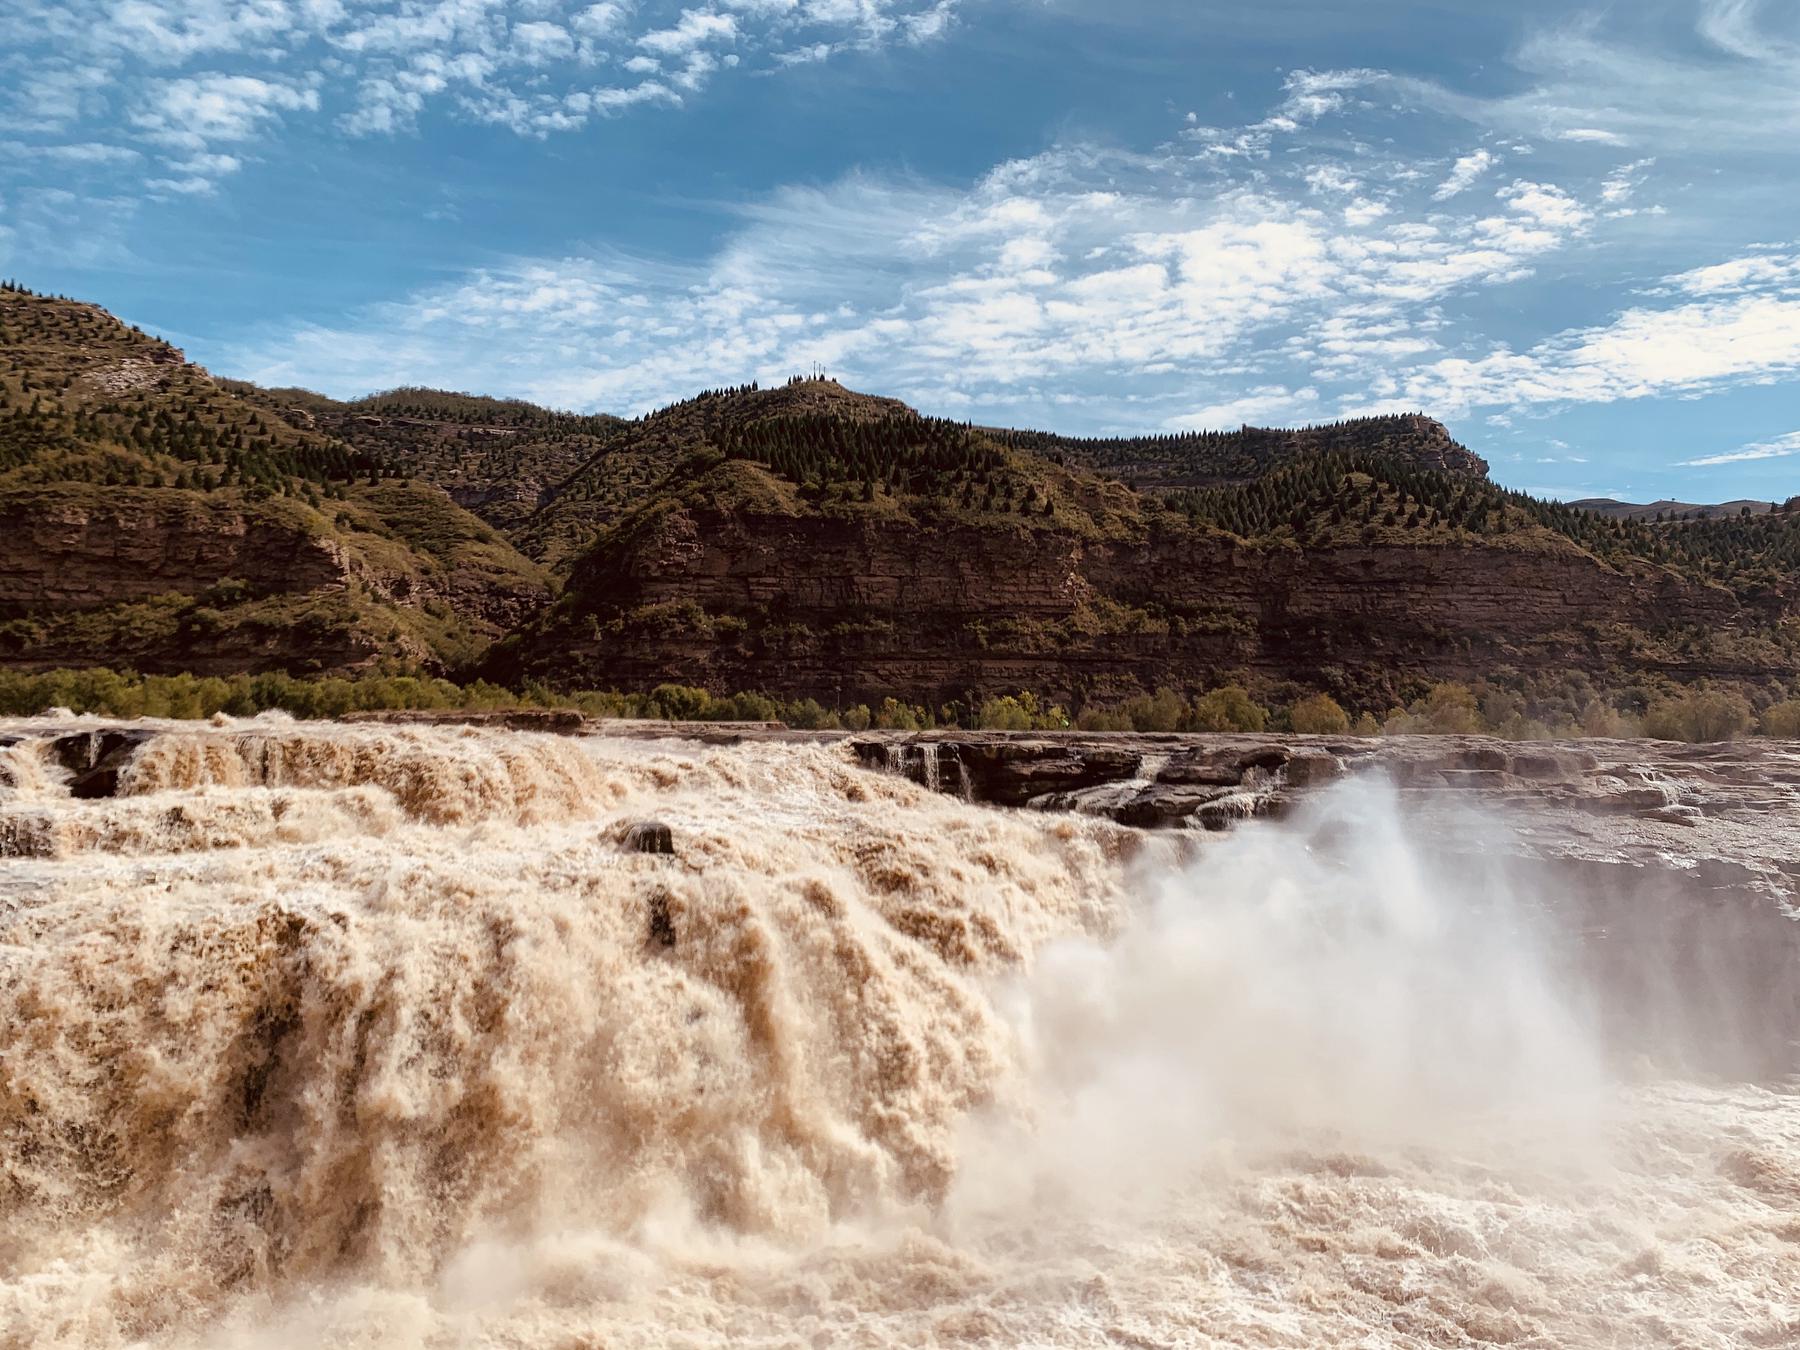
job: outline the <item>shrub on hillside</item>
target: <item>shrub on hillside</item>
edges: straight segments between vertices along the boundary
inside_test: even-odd
[[[1152,694],[1139,696],[1126,701],[1122,709],[1134,730],[1142,732],[1173,732],[1181,729],[1188,716],[1187,706],[1181,695],[1169,688],[1159,688]]]
[[[1045,709],[1034,694],[1023,690],[1016,694],[985,699],[974,712],[974,724],[981,729],[1005,730],[1064,729],[1069,725],[1068,715],[1059,704]]]
[[[931,716],[925,709],[900,702],[892,697],[886,697],[874,716],[874,725],[882,729],[916,731],[927,728],[932,724]]]
[[[1389,734],[1475,734],[1490,730],[1490,725],[1483,716],[1481,705],[1475,694],[1464,685],[1448,682],[1434,685],[1426,695],[1414,701],[1404,709],[1389,715],[1382,729]],[[1496,707],[1510,712],[1503,703]]]
[[[1638,719],[1611,706],[1599,698],[1592,698],[1584,707],[1581,714],[1579,726],[1582,735],[1595,738],[1630,738],[1642,734],[1642,726]]]
[[[1747,733],[1755,723],[1754,713],[1744,697],[1731,690],[1709,689],[1692,691],[1659,700],[1650,707],[1644,719],[1644,734],[1659,739],[1706,743],[1735,739]]]
[[[1236,685],[1228,685],[1205,694],[1195,702],[1190,719],[1191,730],[1203,732],[1261,732],[1267,727],[1269,711],[1252,700],[1246,690]]]
[[[1290,728],[1297,734],[1336,734],[1348,732],[1350,724],[1348,716],[1342,707],[1327,694],[1320,693],[1298,701],[1289,711]]]
[[[711,715],[712,696],[703,688],[682,686],[671,683],[657,685],[652,691],[650,700],[655,710],[653,714],[673,720],[702,720]]]
[[[1760,728],[1763,735],[1783,739],[1800,739],[1800,699],[1790,699],[1772,704],[1763,712],[1760,722]]]

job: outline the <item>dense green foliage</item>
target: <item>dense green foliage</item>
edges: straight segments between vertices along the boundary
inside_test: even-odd
[[[39,297],[16,289],[0,291],[0,478],[20,483],[74,482],[212,490],[236,487],[255,493],[293,492],[313,499],[341,495],[342,485],[361,479],[377,480],[397,472],[390,463],[335,438],[302,431],[246,403],[181,358],[179,352],[88,305]]]
[[[352,411],[438,423],[452,423],[472,428],[491,427],[526,429],[570,435],[606,436],[624,424],[619,418],[604,414],[582,414],[553,410],[518,399],[507,399],[413,386],[405,386],[364,396],[347,404]]]
[[[558,691],[537,683],[515,690],[480,680],[466,685],[420,675],[297,678],[280,672],[226,677],[151,676],[92,667],[33,673],[0,671],[0,716],[32,716],[54,708],[121,717],[205,718],[219,714],[249,716],[276,709],[300,718],[333,718],[359,712],[412,710],[480,712],[538,708],[572,709],[593,717],[705,722],[779,722],[798,729],[901,730],[952,728],[1022,731],[1351,734],[1490,734],[1516,739],[1642,736],[1691,741],[1727,740],[1750,734],[1800,739],[1800,698],[1772,702],[1759,713],[1739,691],[1723,688],[1682,690],[1651,697],[1626,692],[1611,701],[1592,693],[1580,679],[1528,696],[1490,685],[1435,684],[1409,705],[1353,718],[1326,694],[1302,694],[1292,704],[1271,709],[1255,701],[1243,687],[1229,684],[1191,699],[1165,687],[1112,705],[1092,704],[1075,715],[1026,691],[945,705],[935,710],[889,697],[877,703],[829,709],[814,699],[781,700],[753,691],[727,695],[670,683],[643,692]]]

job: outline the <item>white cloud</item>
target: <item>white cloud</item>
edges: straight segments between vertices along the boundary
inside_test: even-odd
[[[212,178],[200,175],[191,175],[183,178],[153,178],[146,180],[146,187],[154,193],[180,195],[204,195],[215,191],[215,184]]]
[[[1253,389],[1244,394],[1226,401],[1202,407],[1164,419],[1163,428],[1170,431],[1235,429],[1241,425],[1297,424],[1317,415],[1318,391],[1311,387],[1292,390],[1282,386],[1269,386]]]
[[[1305,181],[1313,193],[1332,194],[1349,194],[1357,191],[1360,186],[1359,181],[1342,167],[1334,164],[1320,164],[1308,170],[1304,176]]]
[[[1705,296],[1736,294],[1765,289],[1785,291],[1800,290],[1800,254],[1765,253],[1743,257],[1691,270],[1665,279],[1665,286],[1690,295]]]
[[[144,105],[132,116],[132,123],[156,142],[182,150],[203,151],[209,143],[246,141],[284,112],[319,109],[318,91],[250,76],[210,73],[196,77],[167,80],[153,86]]]
[[[1592,212],[1562,188],[1520,179],[1501,189],[1496,195],[1513,210],[1548,228],[1570,230],[1579,228],[1590,219]]]
[[[1572,127],[1553,132],[1554,139],[1574,143],[1591,143],[1621,146],[1628,144],[1627,140],[1619,134],[1596,128],[1584,127]]]
[[[585,37],[595,39],[610,37],[623,32],[634,6],[622,0],[602,0],[581,10],[574,18],[571,25],[575,31]]]
[[[452,116],[499,125],[531,138],[580,129],[593,117],[644,104],[679,105],[720,73],[748,64],[763,74],[808,59],[933,40],[948,33],[958,0],[726,0],[681,9],[624,0],[101,0],[12,0],[0,9],[0,53],[31,53],[7,69],[13,87],[0,96],[0,124],[11,133],[55,133],[76,144],[108,139],[124,105],[130,126],[151,144],[187,149],[274,133],[285,118],[331,107],[339,129],[356,136],[407,134],[434,102]],[[661,73],[661,80],[592,94],[593,70],[635,50],[643,54],[631,73]],[[172,174],[157,183],[163,193],[180,180]],[[661,71],[640,64],[661,57]]]
[[[1705,467],[1786,457],[1800,455],[1800,430],[1767,441],[1751,444],[1732,451],[1719,453],[1681,462],[1680,467]]]
[[[1527,79],[1521,91],[1490,97],[1470,96],[1429,80],[1396,80],[1394,86],[1422,103],[1486,127],[1577,144],[1655,144],[1660,153],[1790,151],[1800,133],[1800,102],[1791,93],[1800,81],[1800,44],[1792,40],[1793,6],[1743,0],[1701,0],[1687,9],[1696,36],[1714,49],[1699,53],[1692,37],[1682,41],[1671,32],[1670,6],[1650,4],[1578,9],[1562,21],[1534,28],[1510,59]]]
[[[1772,248],[1668,276],[1619,314],[1579,310],[1547,337],[1520,305],[1511,341],[1473,340],[1467,313],[1541,269],[1594,264],[1656,165],[1590,148],[1536,156],[1520,135],[1496,135],[1472,151],[1468,126],[1431,115],[1432,97],[1379,72],[1356,69],[1290,74],[1273,108],[1237,127],[1177,129],[1175,142],[1143,152],[1079,143],[1001,165],[967,188],[856,174],[829,188],[783,190],[745,206],[718,251],[704,259],[523,258],[373,309],[354,324],[272,333],[248,373],[350,391],[418,378],[630,412],[701,385],[780,376],[813,363],[924,403],[1025,423],[1037,408],[1142,427],[1292,420],[1376,405],[1481,410],[1508,421],[1541,406],[1699,393],[1794,370],[1800,262]],[[136,171],[154,194],[206,194],[287,120],[327,110],[355,133],[402,133],[431,106],[539,137],[648,105],[681,106],[740,59],[767,72],[817,36],[818,60],[870,42],[905,40],[899,16],[924,13],[913,0],[731,0],[646,14],[627,4],[539,4],[511,17],[496,0],[394,0],[321,20],[332,56],[299,78],[274,50],[255,72],[154,73],[135,84],[133,129],[157,163]],[[69,138],[70,162],[111,154],[102,141]],[[70,81],[77,122],[94,86]]]
[[[257,47],[293,30],[295,17],[283,0],[248,0],[239,4],[226,0],[190,0],[177,4],[161,0],[119,0],[106,11],[105,28],[94,36],[118,49],[161,64],[176,64],[194,57]]]
[[[1495,155],[1485,149],[1479,149],[1457,159],[1443,182],[1433,194],[1433,200],[1444,201],[1456,196],[1467,190],[1498,161]]]
[[[827,189],[788,189],[743,209],[741,226],[712,258],[684,264],[617,259],[523,260],[372,313],[367,331],[306,331],[267,345],[251,373],[278,382],[313,379],[341,392],[378,383],[400,352],[420,363],[406,378],[515,390],[561,404],[640,411],[694,386],[781,376],[814,363],[939,409],[982,408],[1014,422],[1102,386],[1105,406],[1137,405],[1138,426],[1299,417],[1400,392],[1374,386],[1447,358],[1439,304],[1477,288],[1504,284],[1593,228],[1601,184],[1519,179],[1460,209],[1432,201],[1428,159],[1369,158],[1347,206],[1325,159],[1299,152],[1280,164],[1244,161],[1222,176],[1212,147],[1237,136],[1225,132],[1182,153],[1148,155],[1078,143],[998,166],[967,190],[857,175]],[[1282,108],[1347,107],[1360,76],[1289,81]]]
[[[1602,200],[1606,205],[1615,209],[1622,209],[1642,183],[1645,174],[1655,163],[1654,158],[1646,158],[1620,166],[1607,176],[1602,185]]]
[[[1665,308],[1638,307],[1625,311],[1607,325],[1563,333],[1523,353],[1502,349],[1480,358],[1446,358],[1407,373],[1392,389],[1414,404],[1452,411],[1485,405],[1543,409],[1568,403],[1606,403],[1651,397],[1705,393],[1728,383],[1764,381],[1800,373],[1800,297],[1760,294],[1687,303]]]
[[[710,11],[689,9],[683,11],[677,25],[644,33],[636,39],[638,47],[665,56],[682,54],[708,43],[734,41],[738,33],[738,25],[735,16]]]
[[[569,32],[557,24],[545,21],[534,21],[514,25],[511,31],[513,48],[527,64],[547,64],[571,56],[575,49],[575,43]]]
[[[593,107],[597,110],[608,114],[614,114],[636,105],[650,103],[680,103],[679,96],[667,87],[654,81],[646,81],[635,86],[606,88],[594,90],[590,96]]]
[[[0,153],[22,160],[29,158],[49,160],[65,167],[83,167],[116,168],[135,164],[143,158],[140,152],[125,146],[96,142],[76,142],[48,145],[29,144],[16,141],[0,142]]]

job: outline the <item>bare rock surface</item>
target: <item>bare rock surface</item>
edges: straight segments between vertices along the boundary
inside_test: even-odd
[[[516,709],[487,712],[388,712],[351,715],[354,721],[493,726],[566,735],[688,740],[722,747],[755,741],[844,742],[862,763],[982,805],[1097,815],[1140,829],[1214,832],[1249,819],[1284,816],[1307,796],[1348,775],[1375,774],[1392,782],[1408,812],[1423,819],[1442,848],[1463,852],[1501,850],[1514,859],[1553,865],[1564,877],[1583,873],[1583,893],[1628,892],[1673,880],[1686,895],[1753,892],[1800,919],[1800,742],[1753,740],[1704,745],[1642,740],[1515,742],[1476,736],[1341,737],[1223,734],[800,731],[774,723],[697,723],[593,718],[565,710]],[[107,795],[139,732],[103,745],[84,731],[58,742],[57,755],[84,795]]]
[[[1800,911],[1800,743],[1761,740],[1699,745],[1641,740],[1513,743],[1485,737],[1427,736],[1374,738],[1240,735],[931,732],[914,734],[870,733],[851,740],[859,759],[975,801],[1035,809],[1082,811],[1144,828],[1222,829],[1241,819],[1285,814],[1306,794],[1347,774],[1374,773],[1391,779],[1409,809],[1444,821],[1447,846],[1469,831],[1456,820],[1470,802],[1500,809],[1510,851],[1532,859],[1677,873],[1707,889],[1755,889]]]

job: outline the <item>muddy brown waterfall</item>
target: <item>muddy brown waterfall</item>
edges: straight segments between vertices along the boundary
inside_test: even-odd
[[[995,810],[859,764],[844,745],[586,739],[487,729],[328,726],[268,718],[193,726],[33,719],[0,732],[0,1346],[902,1345],[1777,1344],[1796,1333],[1800,1120],[1781,1072],[1736,1073],[1620,1037],[1550,885],[1506,866],[1448,862],[1377,775],[1326,787],[1285,822],[1250,821],[1217,836],[1143,834],[1094,816]],[[113,779],[77,797],[68,736],[121,729]],[[626,833],[647,820],[668,826],[672,854],[627,848]],[[1471,807],[1467,837],[1505,837],[1506,821]]]

